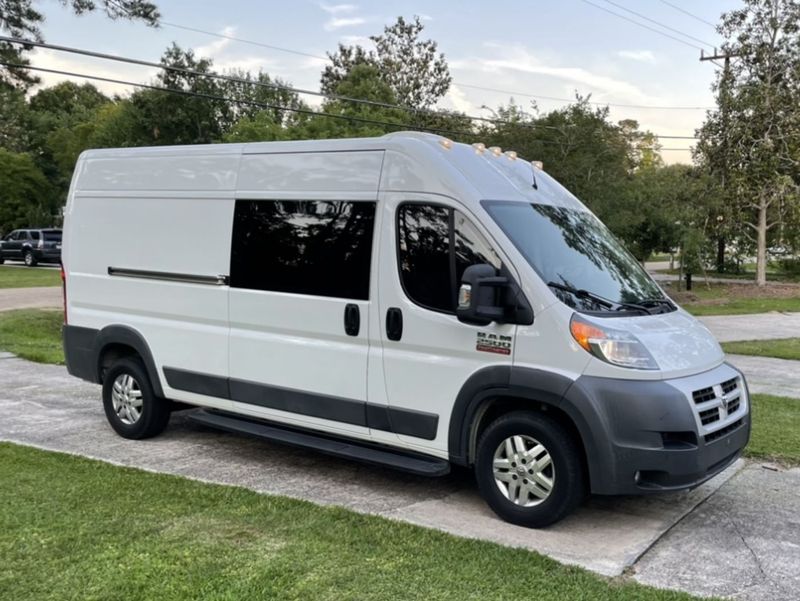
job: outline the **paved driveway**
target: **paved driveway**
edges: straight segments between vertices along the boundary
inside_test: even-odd
[[[31,287],[29,288],[14,288],[0,289],[0,311],[4,311],[22,308],[57,308],[63,306],[62,291],[60,287]]]
[[[715,337],[721,342],[744,340],[758,340],[800,337],[800,312],[783,313],[779,311],[759,314],[708,316],[702,316],[697,318],[711,330]],[[800,287],[797,294],[800,295]]]
[[[199,427],[175,413],[165,434],[149,441],[130,441],[119,437],[107,426],[99,398],[100,388],[68,376],[62,367],[33,364],[5,354],[0,359],[0,439],[88,456],[123,465],[249,488],[260,492],[285,495],[348,508],[445,530],[452,533],[535,550],[566,563],[577,564],[606,575],[617,575],[637,560],[659,537],[733,475],[741,464],[694,491],[647,497],[592,499],[573,516],[546,530],[528,530],[498,520],[478,496],[471,474],[462,471],[441,479],[427,479]]]

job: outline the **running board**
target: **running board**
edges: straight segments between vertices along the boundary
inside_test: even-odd
[[[276,424],[253,420],[215,411],[201,409],[190,412],[185,416],[195,423],[214,428],[261,438],[280,443],[315,450],[322,453],[399,470],[423,476],[433,477],[444,476],[450,472],[450,464],[445,460],[417,454],[408,454],[383,447],[379,447],[350,440],[335,439],[321,434],[287,428]]]

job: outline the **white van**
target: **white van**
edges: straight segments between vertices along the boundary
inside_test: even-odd
[[[67,204],[64,233],[65,309],[64,345],[69,373],[103,385],[103,402],[110,425],[123,437],[137,439],[159,434],[167,425],[171,407],[198,406],[192,418],[204,424],[426,475],[446,474],[452,464],[474,467],[479,490],[494,511],[509,522],[536,527],[556,522],[577,507],[586,494],[632,494],[693,488],[736,460],[750,437],[749,399],[743,375],[729,364],[708,329],[674,304],[590,211],[537,165],[495,147],[459,144],[433,134],[399,133],[377,138],[87,151],[78,160]]]

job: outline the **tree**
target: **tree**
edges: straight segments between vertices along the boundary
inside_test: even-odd
[[[340,44],[336,53],[328,54],[332,64],[326,66],[321,77],[321,90],[326,93],[333,93],[339,84],[356,65],[368,64],[376,67],[383,80],[392,90],[398,103],[406,107],[429,108],[447,93],[452,79],[444,55],[437,52],[437,43],[432,40],[419,40],[424,26],[416,15],[410,23],[400,16],[394,25],[385,27],[383,34],[369,37],[376,47],[376,51],[367,51],[359,46],[345,46]]]
[[[769,245],[781,244],[787,215],[796,213],[800,197],[800,97],[800,4],[796,0],[744,0],[744,7],[724,14],[718,30],[725,39],[722,52],[734,58],[729,68],[718,74],[714,88],[717,95],[717,109],[709,113],[707,120],[700,130],[700,141],[696,155],[698,162],[717,174],[724,172],[727,176],[725,184],[738,220],[745,226],[742,231],[746,238],[755,244],[757,261],[756,280],[759,286],[765,285]]]
[[[155,5],[145,0],[58,0],[62,5],[69,7],[76,15],[96,11],[99,5],[110,19],[124,18],[143,21],[152,26],[157,26],[160,15]],[[44,20],[44,15],[34,8],[34,0],[1,0],[0,5],[0,32],[4,32],[13,37],[30,39],[34,41],[43,41],[39,26]],[[31,76],[23,69],[12,67],[0,67],[0,83],[7,83],[25,89],[39,80]],[[23,54],[26,48],[0,41],[0,60],[23,65],[30,64]]]
[[[10,230],[22,227],[40,225],[49,225],[57,219],[57,207],[51,186],[30,155],[22,153],[14,153],[0,148],[0,232],[6,233]]]

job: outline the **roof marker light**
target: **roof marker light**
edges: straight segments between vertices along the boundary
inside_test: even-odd
[[[493,146],[489,148],[489,150],[493,155],[498,157],[502,155],[502,151],[501,147],[497,146]]]
[[[534,160],[535,161],[531,161],[531,163],[536,169],[543,170],[543,163],[542,161]]]
[[[453,144],[452,140],[451,140],[447,138],[443,138],[439,140],[439,142],[445,149],[449,150],[452,148]]]
[[[473,143],[472,146],[475,150],[477,154],[483,154],[486,149],[486,147],[484,143]]]
[[[519,157],[518,156],[517,152],[512,150],[513,151],[506,151],[505,155],[511,160],[515,160]]]

